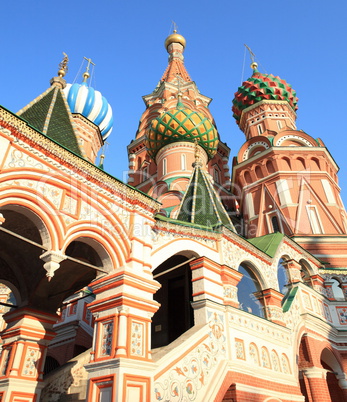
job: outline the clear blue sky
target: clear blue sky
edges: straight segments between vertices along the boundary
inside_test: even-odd
[[[1,73],[0,104],[16,112],[49,87],[49,79],[55,75],[64,50],[71,59],[66,80],[73,83],[80,68],[84,55],[96,63],[93,87],[101,91],[113,108],[115,124],[106,155],[105,170],[122,180],[128,167],[126,145],[134,138],[141,114],[144,110],[143,96],[153,91],[167,64],[167,53],[162,44],[172,29],[172,20],[177,23],[179,32],[187,39],[185,60],[188,71],[202,93],[214,99],[210,107],[222,140],[231,147],[231,154],[235,155],[245,138],[235,123],[230,110],[234,93],[241,82],[244,58],[244,42],[256,53],[260,71],[277,75],[287,80],[297,92],[299,103],[297,126],[314,137],[321,137],[341,169],[339,176],[344,200],[347,201],[346,103],[345,89],[347,61],[347,2],[343,0],[322,1],[304,0],[260,1],[206,0],[146,1],[92,0],[30,1],[4,1],[1,7]],[[244,73],[244,80],[251,75],[248,57]]]

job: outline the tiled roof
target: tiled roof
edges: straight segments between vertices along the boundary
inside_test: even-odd
[[[178,215],[176,220],[193,223],[211,228],[215,228],[222,225],[233,231],[235,231],[234,227],[225,209],[217,195],[209,179],[197,162],[185,194],[181,203]]]
[[[71,151],[80,156],[82,155],[78,145],[70,111],[66,101],[62,90],[56,86],[52,86],[28,105],[17,113],[20,117],[24,119],[32,126],[43,133],[47,136]]]

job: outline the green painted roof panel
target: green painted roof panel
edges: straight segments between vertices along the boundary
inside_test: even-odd
[[[247,239],[247,241],[271,257],[274,257],[278,247],[282,240],[284,236],[282,233],[277,232],[275,233],[274,233],[255,238]]]

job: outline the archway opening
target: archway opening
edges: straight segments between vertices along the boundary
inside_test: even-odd
[[[343,372],[340,366],[332,352],[327,349],[323,349],[321,356],[321,364],[324,369],[327,370],[326,375],[326,380],[329,393],[331,401],[338,402],[343,402],[345,401],[344,397],[343,392],[339,385],[339,381],[337,377],[338,374],[342,374]]]
[[[264,311],[263,306],[256,296],[256,293],[260,291],[261,289],[260,283],[252,269],[246,264],[240,264],[238,271],[243,274],[243,276],[237,287],[238,289],[238,294],[239,308],[247,312],[251,313],[260,317],[264,317]]]
[[[154,299],[162,305],[153,317],[152,322],[152,348],[160,347],[168,344],[172,342],[194,325],[194,320],[193,309],[191,305],[192,300],[192,278],[190,266],[187,262],[188,258],[182,255],[174,255],[157,267],[154,272],[154,277],[162,286],[154,296]]]

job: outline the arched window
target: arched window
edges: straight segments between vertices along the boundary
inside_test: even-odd
[[[333,278],[331,279],[332,285],[332,289],[333,295],[335,300],[345,300],[344,294],[342,289],[341,288],[340,283],[337,279]]]
[[[246,182],[246,184],[250,184],[252,183],[252,179],[250,173],[247,171],[245,171],[244,176],[244,178]]]
[[[254,274],[251,269],[245,266],[241,265],[239,267],[239,272],[243,274],[243,276],[237,287],[238,287],[238,294],[239,308],[260,317],[264,317],[262,305],[254,294],[255,293],[261,290],[259,282]]]
[[[262,168],[261,170],[260,166],[256,166],[255,171],[255,173],[258,179],[263,178],[264,176],[262,172]]]
[[[144,181],[148,179],[148,165],[146,166],[144,166],[142,170],[142,181]]]
[[[271,355],[271,361],[273,370],[279,372],[281,371],[280,367],[280,363],[279,358],[275,350],[272,350]]]
[[[307,262],[303,260],[300,261],[301,269],[301,277],[304,284],[308,286],[312,287],[312,284],[310,271],[309,266]]]
[[[142,158],[140,157],[139,156],[138,161],[137,168],[140,169],[142,164]]]
[[[288,291],[288,286],[287,288],[288,280],[286,265],[286,262],[284,258],[281,258],[278,263],[278,269],[277,274],[279,287],[279,291],[283,294],[285,295]]]
[[[269,174],[276,172],[275,171],[273,164],[271,161],[267,161],[266,163],[266,167],[268,171]]]
[[[259,354],[257,346],[253,343],[251,343],[249,347],[249,353],[251,360],[255,365],[259,366],[260,364]]]
[[[262,367],[271,369],[271,364],[268,349],[264,347],[262,347],[261,350],[261,363]]]
[[[214,181],[218,184],[220,184],[221,180],[220,179],[220,172],[218,168],[216,166],[214,169]]]

